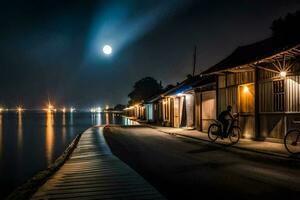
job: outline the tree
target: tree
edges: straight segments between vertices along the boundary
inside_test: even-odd
[[[162,91],[162,87],[161,83],[158,83],[154,78],[150,77],[146,77],[138,81],[134,84],[134,88],[132,92],[128,94],[129,99],[130,97],[129,105],[133,105],[139,103],[140,103],[150,97],[160,93]]]
[[[117,104],[114,108],[115,111],[123,111],[126,107],[126,106],[121,104]]]
[[[274,37],[281,40],[290,40],[299,39],[300,31],[300,25],[299,27],[300,21],[300,10],[293,13],[288,13],[284,18],[280,18],[273,21],[271,27],[273,37]]]

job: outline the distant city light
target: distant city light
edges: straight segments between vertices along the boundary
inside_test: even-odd
[[[62,110],[63,114],[64,113],[66,112],[66,108],[64,107]]]
[[[70,110],[70,111],[72,114],[75,110],[75,108],[71,107]]]
[[[53,105],[49,102],[47,108],[45,109],[44,110],[49,113],[54,112],[52,111],[56,112],[56,110]]]
[[[94,107],[90,109],[91,114],[92,113],[97,113],[95,112],[100,113],[102,112],[102,108],[100,107]]]
[[[4,109],[0,107],[0,114]]]
[[[103,48],[103,53],[107,55],[110,55],[112,52],[112,47],[109,45],[105,45]]]
[[[19,113],[23,112],[23,108],[19,106],[17,108],[17,112]]]

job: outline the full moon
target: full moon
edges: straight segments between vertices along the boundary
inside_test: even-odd
[[[109,45],[105,45],[103,48],[103,53],[107,55],[111,54],[112,52],[112,47]]]

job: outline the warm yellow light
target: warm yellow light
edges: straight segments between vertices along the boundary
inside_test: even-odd
[[[20,107],[17,107],[17,112],[21,113],[23,111],[22,107],[18,106]]]
[[[53,109],[53,104],[52,106],[49,102],[48,107],[49,110]]]
[[[3,110],[4,109],[0,107],[0,114]]]
[[[64,113],[66,112],[66,108],[64,107],[62,110],[63,114]]]
[[[46,112],[50,113],[54,111],[55,111],[54,107],[49,101],[47,108],[43,110],[47,111]]]
[[[248,93],[249,91],[249,90],[248,86],[244,86],[243,89],[244,93]]]
[[[280,75],[281,78],[285,78],[287,74],[287,72],[285,71],[281,71],[279,75]]]

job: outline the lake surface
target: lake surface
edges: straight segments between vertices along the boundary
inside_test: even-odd
[[[77,135],[90,127],[94,125],[113,124],[132,124],[133,122],[117,114],[107,113],[87,113],[82,112],[68,113],[60,113],[32,112],[27,111],[22,113],[8,112],[0,113],[0,198],[1,199],[38,172],[47,168],[56,158],[60,156],[63,152]]]

